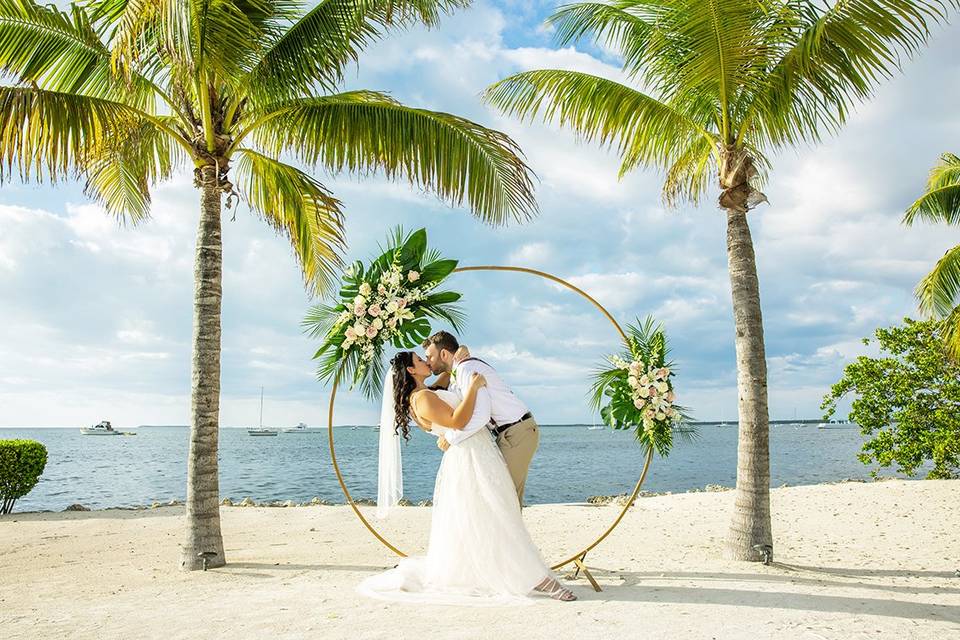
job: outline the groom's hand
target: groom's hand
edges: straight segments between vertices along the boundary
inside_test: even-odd
[[[446,452],[450,445],[443,436],[438,438],[437,445],[441,451]]]

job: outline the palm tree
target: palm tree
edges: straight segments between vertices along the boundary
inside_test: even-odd
[[[944,319],[943,334],[948,351],[955,357],[960,358],[960,244],[949,249],[917,286],[916,293],[922,313]],[[905,213],[904,224],[911,225],[919,219],[951,225],[960,225],[960,157],[949,153],[941,155],[940,163],[930,172],[926,192]]]
[[[311,293],[327,292],[340,263],[344,242],[342,205],[315,177],[280,159],[284,156],[331,173],[380,171],[432,190],[452,204],[467,204],[475,215],[493,224],[526,219],[536,213],[529,170],[510,138],[457,116],[405,106],[375,91],[338,91],[346,69],[366,46],[384,36],[391,27],[437,24],[446,13],[469,4],[468,0],[323,0],[310,9],[298,0],[89,0],[64,11],[27,0],[0,0],[0,70],[9,82],[0,88],[0,180],[84,178],[86,192],[121,220],[136,224],[149,217],[150,188],[190,161],[201,197],[195,268],[191,425],[186,512],[188,526],[180,564],[186,571],[203,566],[198,554],[209,553],[208,567],[225,565],[219,519],[217,462],[221,327],[221,205],[242,198],[252,211],[289,238]]]
[[[757,270],[747,213],[767,198],[759,191],[773,153],[784,147],[817,140],[839,129],[855,104],[868,98],[876,84],[896,72],[901,57],[916,52],[928,39],[928,26],[946,20],[945,4],[934,0],[842,0],[829,5],[815,0],[612,0],[564,5],[549,19],[561,47],[588,37],[620,55],[627,84],[575,71],[533,70],[513,75],[488,88],[485,97],[491,104],[522,119],[552,121],[574,129],[582,138],[616,150],[621,160],[620,176],[640,167],[653,167],[665,172],[663,195],[667,205],[701,201],[713,176],[719,180],[719,206],[726,214],[728,264],[734,316],[739,402],[739,431],[737,497],[727,545],[730,557],[746,560],[762,560],[764,544],[773,547],[770,518],[767,372]]]

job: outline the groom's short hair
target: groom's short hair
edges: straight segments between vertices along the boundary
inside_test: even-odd
[[[432,344],[441,350],[447,350],[451,353],[455,353],[458,349],[460,345],[456,337],[450,333],[445,331],[439,331],[424,340],[421,346],[425,348]]]

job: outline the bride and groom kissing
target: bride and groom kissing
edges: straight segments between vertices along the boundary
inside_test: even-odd
[[[565,602],[577,597],[559,583],[530,537],[520,514],[528,468],[539,443],[539,429],[529,410],[488,363],[471,356],[451,333],[440,331],[423,342],[424,358],[411,351],[399,351],[391,361],[385,380],[380,427],[377,515],[383,519],[403,495],[400,440],[410,438],[410,422],[438,439],[438,447],[444,452],[435,484],[427,555],[402,559],[395,568],[364,580],[357,588],[361,594],[382,599],[419,603],[489,605],[529,602],[529,595],[536,591]],[[433,375],[438,377],[432,386],[425,381]]]

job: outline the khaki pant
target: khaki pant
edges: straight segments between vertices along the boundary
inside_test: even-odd
[[[497,444],[506,462],[511,477],[515,486],[519,502],[522,508],[525,484],[532,458],[538,447],[539,441],[539,429],[536,422],[532,417],[509,428],[497,437]]]

